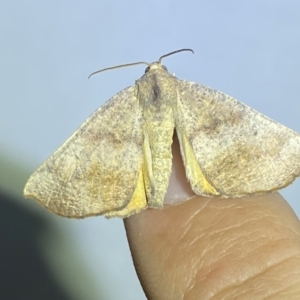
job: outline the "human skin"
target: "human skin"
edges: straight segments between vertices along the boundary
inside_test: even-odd
[[[176,205],[170,205],[161,210],[150,209],[125,219],[125,227],[135,267],[141,284],[148,299],[199,299],[203,300],[208,299],[300,299],[300,222],[291,208],[279,193],[266,193],[268,194],[239,198],[210,198],[195,196],[188,200]],[[187,187],[177,144],[173,150],[174,159],[174,168],[166,201],[172,199],[176,193],[172,187],[180,185],[185,193],[180,193],[180,201],[193,195]]]

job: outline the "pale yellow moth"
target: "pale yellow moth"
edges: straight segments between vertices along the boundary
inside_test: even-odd
[[[53,212],[63,216],[77,218],[103,214],[107,217],[126,217],[150,207],[161,208],[168,185],[172,166],[172,154],[171,149],[174,130],[177,134],[187,178],[194,192],[200,196],[237,197],[275,191],[290,184],[300,174],[300,135],[232,98],[220,92],[197,83],[181,80],[170,74],[161,63],[162,58],[173,53],[191,49],[183,49],[163,56],[156,62],[149,64],[144,74],[134,85],[123,90],[113,97],[91,115],[79,129],[52,155],[37,169],[29,179],[24,190],[25,197],[34,198]]]

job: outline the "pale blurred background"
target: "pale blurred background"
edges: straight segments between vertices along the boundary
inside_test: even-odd
[[[193,48],[196,54],[182,53],[165,59],[164,64],[180,78],[205,84],[228,94],[300,133],[300,2],[281,0],[258,1],[200,1],[196,0],[174,1],[94,1],[27,1],[3,1],[0,5],[0,74],[1,78],[0,143],[0,299],[145,299],[133,266],[122,221],[118,219],[107,220],[102,217],[96,217],[83,220],[70,220],[53,215],[35,202],[22,197],[22,190],[27,178],[49,155],[61,145],[92,112],[120,90],[134,83],[144,73],[145,65],[106,72],[87,80],[89,73],[102,68],[137,61],[155,61],[163,54],[182,48]],[[282,192],[295,211],[300,216],[300,179]]]

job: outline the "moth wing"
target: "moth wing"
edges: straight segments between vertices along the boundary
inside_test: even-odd
[[[71,217],[82,217],[101,214],[116,215],[110,212],[126,207],[130,201],[136,188],[142,165],[142,115],[136,95],[136,87],[132,86],[120,92],[108,101],[91,115],[66,142],[33,173],[26,185],[24,191],[25,197],[35,199],[52,211],[60,215]]]
[[[180,81],[180,87],[177,106],[176,125],[177,134],[179,138],[183,160],[185,165],[187,176],[195,193],[205,196],[237,197],[277,190],[291,183],[300,174],[300,135],[284,126],[279,124],[231,97],[202,85],[186,81]]]

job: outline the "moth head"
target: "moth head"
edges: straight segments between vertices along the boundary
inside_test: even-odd
[[[145,73],[150,72],[148,71],[158,69],[162,69],[167,72],[168,72],[168,69],[163,65],[159,62],[155,62],[150,64],[149,65],[145,70]]]

